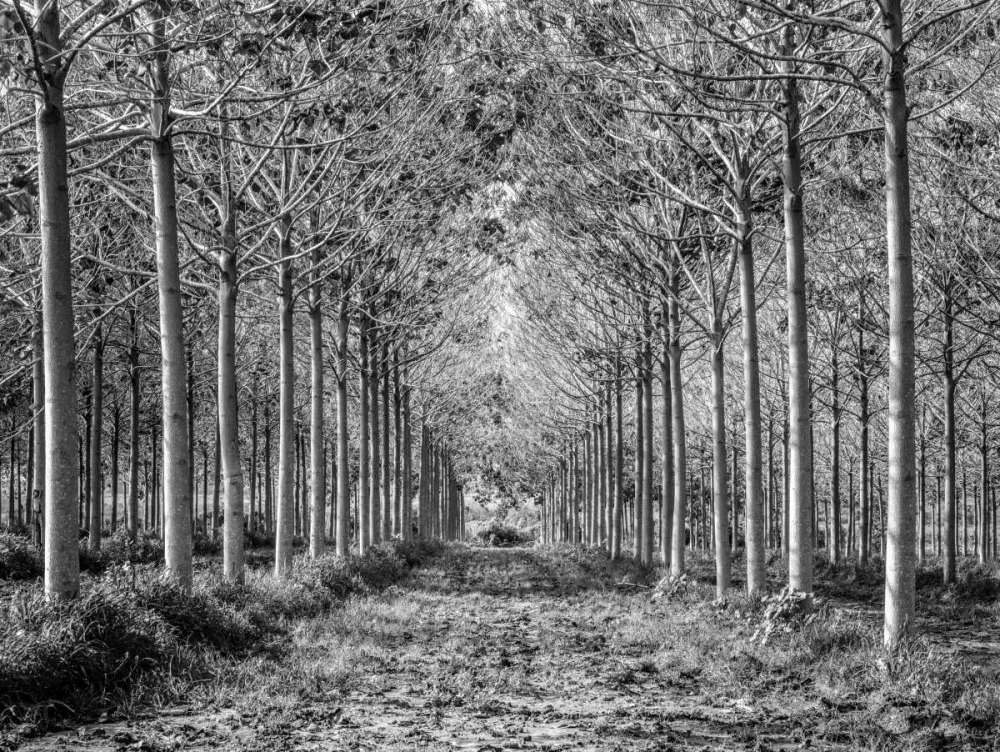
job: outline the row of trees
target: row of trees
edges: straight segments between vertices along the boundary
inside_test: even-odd
[[[765,547],[777,538],[788,555],[789,587],[810,594],[818,512],[814,458],[825,458],[819,474],[829,479],[831,553],[840,554],[844,496],[859,500],[852,542],[862,560],[870,557],[874,513],[886,543],[885,644],[895,647],[912,624],[918,515],[926,506],[929,453],[940,460],[944,482],[942,549],[945,581],[954,581],[956,541],[956,373],[990,373],[995,340],[984,300],[995,278],[989,254],[995,221],[981,205],[994,186],[978,159],[992,160],[996,124],[964,102],[963,96],[996,88],[991,43],[997,20],[995,3],[940,3],[930,6],[732,2],[619,4],[591,12],[563,7],[539,14],[535,33],[524,35],[556,85],[547,87],[549,123],[522,147],[535,164],[523,186],[521,211],[532,220],[521,235],[533,264],[532,279],[521,280],[525,340],[543,341],[538,358],[557,358],[563,368],[545,370],[561,400],[549,418],[552,470],[545,517],[551,533],[575,536],[588,529],[617,556],[622,544],[626,484],[635,500],[633,550],[648,562],[657,550],[676,576],[683,571],[688,507],[709,481],[689,482],[692,440],[699,432],[711,446],[711,488],[718,596],[731,586],[731,541],[745,537],[748,591],[763,590]],[[977,509],[982,556],[990,549],[990,464],[983,460]],[[850,417],[857,487],[844,490],[843,433]],[[622,395],[630,404],[635,469],[623,465]],[[923,163],[913,172],[908,128],[920,127]],[[728,387],[727,351],[740,360],[738,398]],[[784,453],[780,484],[772,454],[776,424]],[[888,448],[874,472],[873,428]],[[732,501],[741,501],[742,532],[734,533]],[[733,442],[733,412],[743,420],[743,440]],[[987,438],[994,418],[984,414],[975,420]],[[698,395],[705,395],[705,413],[689,417]],[[965,301],[956,339],[956,293]],[[655,479],[654,436],[659,429],[659,477]],[[918,93],[917,111],[907,102],[907,87]],[[824,413],[830,436],[815,436]],[[652,512],[658,484],[659,525]],[[913,241],[921,262],[914,276]],[[728,344],[739,330],[738,354]],[[978,442],[986,459],[990,441]],[[884,188],[884,211],[875,205]],[[742,493],[733,492],[742,470]],[[941,435],[943,452],[931,449]]]
[[[3,74],[8,104],[0,149],[13,165],[2,197],[7,342],[4,363],[13,433],[33,435],[32,486],[44,491],[46,590],[52,597],[73,598],[79,590],[77,539],[81,526],[98,548],[104,521],[103,461],[110,456],[113,494],[125,487],[126,525],[133,536],[141,518],[163,532],[167,572],[184,586],[190,586],[197,448],[216,455],[222,527],[225,578],[242,580],[244,517],[275,529],[277,574],[289,571],[295,527],[308,535],[312,556],[322,553],[330,505],[337,554],[346,555],[352,542],[351,498],[357,499],[353,538],[360,550],[393,534],[410,535],[413,495],[424,533],[452,537],[462,534],[460,494],[445,416],[455,406],[433,357],[447,356],[456,338],[477,339],[486,311],[462,306],[463,296],[485,275],[490,252],[476,192],[493,169],[505,125],[483,111],[480,59],[456,66],[448,58],[454,45],[476,45],[476,21],[460,3],[375,4],[277,3],[261,9],[223,2],[198,5],[154,0],[128,3],[40,3],[2,7]],[[139,513],[143,462],[151,471],[144,517]],[[109,396],[114,424],[109,452],[103,418]],[[128,473],[117,463],[127,435]],[[308,389],[301,385],[302,359],[309,363]],[[309,492],[308,515],[295,488]],[[257,490],[263,462],[263,500]]]

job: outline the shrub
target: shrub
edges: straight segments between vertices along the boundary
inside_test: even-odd
[[[146,673],[182,675],[205,670],[210,656],[241,656],[285,643],[269,639],[286,631],[288,620],[318,616],[354,591],[386,588],[403,577],[408,569],[443,550],[439,543],[388,543],[371,548],[364,556],[344,559],[332,555],[315,560],[298,558],[289,577],[279,580],[269,573],[249,573],[247,584],[217,582],[214,575],[203,574],[190,594],[151,571],[142,571],[132,566],[146,556],[161,555],[154,539],[144,536],[135,545],[116,540],[99,552],[80,549],[92,567],[106,572],[102,578],[85,582],[83,596],[71,602],[48,602],[38,587],[20,592],[0,604],[0,709],[0,726],[23,717],[33,707],[61,714],[91,709],[128,690]],[[27,542],[0,537],[0,544],[20,552],[35,553]]]
[[[197,555],[217,555],[222,552],[222,541],[221,534],[215,537],[213,537],[201,531],[197,531],[192,538],[193,553]]]
[[[164,557],[164,545],[153,532],[140,530],[135,541],[129,537],[127,529],[118,528],[103,544],[102,555],[107,566],[128,562],[133,564],[162,562]]]
[[[42,576],[44,568],[40,550],[25,537],[11,533],[0,533],[0,580],[29,580]]]
[[[267,533],[260,529],[251,530],[247,529],[244,534],[244,544],[246,549],[266,548],[270,548],[274,546],[274,535],[271,533]]]
[[[476,535],[476,540],[484,545],[495,547],[513,547],[526,545],[532,542],[532,538],[527,534],[494,520],[486,527],[479,531]]]
[[[25,594],[11,603],[0,622],[0,704],[15,718],[29,705],[45,703],[77,708],[90,704],[88,698],[100,698],[107,690],[127,688],[140,673],[163,664],[176,649],[166,625],[154,614],[139,607],[129,591],[115,583],[101,583],[78,599],[68,603],[48,602],[41,592]]]

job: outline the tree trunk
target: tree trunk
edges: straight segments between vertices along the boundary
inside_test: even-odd
[[[369,385],[369,399],[370,413],[369,417],[370,455],[371,461],[368,505],[369,504],[370,531],[372,545],[382,542],[381,495],[380,481],[381,471],[380,396],[380,364],[377,344],[373,343],[370,352],[369,366],[370,370]]]
[[[380,396],[381,418],[381,463],[380,467],[381,479],[381,538],[386,541],[391,539],[392,531],[392,500],[390,454],[390,368],[387,344],[383,343],[381,351],[381,392]]]
[[[728,477],[725,425],[724,361],[722,327],[721,321],[717,318],[714,323],[711,342],[712,352],[712,392],[711,399],[712,411],[713,455],[713,491],[715,523],[714,527],[716,568],[716,594],[718,599],[722,599],[730,586],[731,578],[731,555],[727,537],[728,517]]]
[[[242,583],[244,579],[243,522],[243,478],[239,448],[238,393],[236,378],[236,312],[238,289],[235,224],[235,208],[227,203],[227,214],[223,222],[222,236],[223,246],[219,253],[219,278],[218,299],[219,313],[217,389],[218,407],[219,454],[223,487],[223,520],[224,576],[227,581]],[[213,522],[213,530],[217,521],[217,517]]]
[[[33,357],[32,372],[33,466],[33,484],[31,504],[34,515],[32,542],[41,547],[44,537],[44,502],[46,441],[44,404],[45,398],[43,327],[42,312],[40,308],[36,311],[32,339],[32,353]]]
[[[326,490],[324,442],[324,382],[321,279],[319,246],[315,244],[312,253],[312,284],[310,289],[309,308],[312,358],[311,367],[310,472],[310,498],[311,516],[309,546],[310,557],[316,558],[324,554],[326,521]]]
[[[885,82],[884,97],[887,254],[889,274],[889,374],[888,462],[889,468],[884,641],[888,649],[894,649],[907,634],[913,622],[915,605],[915,410],[914,306],[908,150],[908,109],[905,84],[906,48],[904,42],[902,0],[887,0],[883,7],[883,40],[888,50],[884,57]]]
[[[654,526],[652,493],[653,489],[653,409],[651,332],[647,326],[643,353],[642,376],[643,407],[642,420],[644,425],[643,438],[642,504],[643,532],[642,562],[652,565],[654,553]]]
[[[296,508],[295,487],[295,477],[297,465],[294,408],[295,369],[294,356],[293,304],[291,271],[290,220],[284,218],[279,231],[280,243],[278,273],[279,354],[279,420],[278,491],[277,496],[275,550],[275,576],[285,577],[291,570],[293,554],[292,543]]]
[[[113,412],[111,458],[111,530],[113,534],[117,529],[119,509],[119,461],[121,430],[121,409],[120,404],[115,404]]]
[[[978,520],[977,551],[979,563],[983,564],[987,563],[989,548],[989,528],[988,523],[990,515],[989,501],[989,476],[987,424],[987,402],[986,404],[985,388],[983,392],[980,427],[981,431],[980,446],[980,485],[981,491],[978,510]]]
[[[641,351],[636,354],[635,363],[636,371],[634,383],[635,389],[635,413],[634,418],[635,436],[634,483],[633,508],[634,512],[633,543],[633,554],[636,561],[644,562],[645,548],[644,544],[643,525],[645,521],[645,512],[643,504],[642,493],[644,482],[645,447],[644,432],[644,396]]]
[[[409,542],[412,538],[412,430],[410,396],[410,387],[404,383],[403,390],[402,418],[403,424],[403,452],[402,475],[402,540]]]
[[[799,99],[797,79],[790,77],[785,80],[783,181],[784,185],[784,223],[785,229],[789,362],[790,455],[789,460],[789,587],[797,591],[811,594],[813,587],[813,549],[811,532],[814,502],[811,491],[812,458],[810,434],[808,336],[801,166]],[[794,55],[795,43],[794,25],[787,24],[784,30],[786,55]],[[763,571],[763,550],[761,546],[756,583],[761,590],[764,586]],[[794,64],[786,61],[785,66],[790,72]]]
[[[859,344],[858,348],[859,360],[858,364],[860,393],[860,433],[859,502],[858,561],[861,566],[867,566],[870,555],[871,527],[871,499],[869,443],[869,379],[865,354],[864,335],[864,295],[859,293]]]
[[[841,514],[840,481],[841,450],[840,443],[840,426],[842,412],[839,399],[839,367],[837,353],[834,346],[831,366],[832,370],[831,383],[832,439],[831,486],[832,514],[832,537],[829,548],[831,562],[835,565],[839,564],[841,559]]]
[[[678,300],[679,288],[679,278],[675,269],[671,276],[671,293],[668,305],[670,328],[670,343],[669,348],[673,451],[674,495],[674,515],[672,548],[670,562],[670,569],[672,577],[679,577],[685,570],[686,522],[688,502],[686,483],[687,477],[685,421],[683,397],[682,361],[682,351],[680,343],[680,313]]]
[[[248,523],[248,529],[252,532],[256,532],[260,518],[260,508],[261,498],[257,492],[258,486],[259,420],[259,372],[255,369],[252,377],[251,396],[251,451],[249,464],[250,468],[250,517]]]
[[[401,487],[402,473],[402,396],[399,352],[396,348],[394,354],[393,381],[392,385],[393,401],[393,450],[392,473],[392,533],[403,537],[402,502],[402,491]]]
[[[349,461],[348,404],[348,341],[350,321],[349,302],[346,286],[341,286],[338,313],[336,346],[337,354],[337,418],[338,422],[337,443],[337,527],[336,544],[337,556],[346,557],[350,551],[350,484]]]
[[[623,521],[623,488],[624,478],[623,445],[623,411],[622,407],[623,389],[620,359],[616,358],[615,371],[615,383],[614,387],[615,397],[614,478],[614,496],[611,523],[609,527],[612,539],[611,544],[611,559],[620,558],[623,535],[622,525]],[[609,416],[609,442],[611,437],[610,428],[610,413]]]
[[[944,344],[942,384],[944,404],[943,427],[944,453],[944,513],[942,543],[943,584],[947,585],[954,584],[956,580],[956,550],[957,546],[956,525],[956,435],[955,406],[957,385],[954,375],[953,305],[950,282],[944,285],[943,296]]]
[[[89,472],[88,476],[90,504],[89,531],[89,545],[92,551],[100,551],[103,522],[103,493],[101,471],[102,455],[103,407],[103,333],[101,325],[98,325],[94,335],[92,389],[92,418],[90,424],[91,435],[89,445]]]
[[[58,0],[36,0],[35,40],[44,78],[36,97],[36,125],[38,172],[39,224],[41,232],[41,271],[45,396],[45,569],[44,584],[46,595],[52,599],[74,599],[79,591],[79,563],[77,509],[76,406],[74,324],[72,305],[70,202],[67,171],[66,126],[63,107],[64,74],[61,69],[63,57],[60,35],[60,14]]]
[[[152,139],[151,163],[160,321],[162,411],[163,433],[164,535],[165,561],[168,574],[184,589],[190,589],[192,583],[191,488],[190,450],[192,438],[189,433],[184,337],[178,247],[178,222],[176,209],[174,153],[170,128],[170,91],[169,48],[166,38],[167,21],[160,3],[152,3],[149,7],[150,19],[150,44],[153,57],[150,73],[151,97],[149,113]]]
[[[370,445],[370,394],[369,379],[370,375],[369,332],[368,317],[362,314],[359,343],[360,373],[360,403],[359,416],[360,420],[359,445],[359,552],[362,556],[373,542],[369,499]]]

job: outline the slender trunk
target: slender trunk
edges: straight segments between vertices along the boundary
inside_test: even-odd
[[[380,483],[381,467],[380,396],[380,376],[379,347],[373,342],[371,347],[369,364],[370,370],[369,386],[370,412],[369,418],[370,454],[371,459],[369,493],[369,509],[371,541],[374,545],[382,541],[382,524]]]
[[[644,562],[644,544],[643,525],[645,521],[645,515],[642,496],[645,458],[644,423],[644,396],[642,369],[642,359],[640,351],[635,358],[636,373],[634,382],[635,390],[635,413],[634,417],[635,437],[634,484],[633,506],[635,517],[633,525],[633,554],[636,560]]]
[[[402,398],[399,353],[398,348],[394,353],[393,382],[392,386],[393,398],[393,450],[392,473],[392,533],[403,537],[402,502],[401,484],[402,474]]]
[[[381,534],[382,540],[390,540],[392,533],[392,498],[390,456],[390,367],[388,353],[388,346],[383,342],[381,354],[381,392],[380,396],[381,416]]]
[[[669,348],[673,451],[674,493],[674,508],[673,537],[670,564],[672,576],[678,577],[685,571],[686,521],[688,502],[686,483],[687,477],[685,420],[683,396],[682,361],[682,351],[680,343],[680,313],[678,301],[679,287],[679,279],[675,270],[671,277],[671,294],[668,304],[670,327],[670,344]]]
[[[221,446],[220,429],[218,417],[216,415],[215,428],[215,440],[214,445],[215,449],[213,471],[213,490],[212,517],[209,528],[211,539],[216,540],[220,514],[220,501],[222,470],[221,465]]]
[[[338,556],[345,557],[350,553],[350,485],[349,462],[348,405],[348,341],[350,321],[349,300],[346,287],[341,287],[338,313],[336,346],[337,356],[337,516],[336,551]]]
[[[33,356],[32,375],[33,457],[34,464],[33,469],[32,510],[34,514],[32,542],[41,547],[44,537],[44,501],[46,445],[44,402],[45,397],[43,329],[42,312],[40,307],[36,312],[32,338],[32,352]]]
[[[806,270],[804,241],[799,102],[798,81],[791,76],[784,81],[785,94],[784,111],[784,155],[783,166],[789,361],[790,456],[789,461],[789,587],[797,591],[811,594],[813,589],[813,548],[811,535],[814,503],[811,491],[812,457],[810,434],[808,336],[806,293]],[[787,24],[784,31],[784,44],[787,56],[795,53],[795,26]],[[764,588],[762,546],[759,555],[759,568],[756,574],[758,588]],[[790,73],[794,66],[790,61],[784,66]]]
[[[644,424],[643,438],[644,442],[643,451],[642,495],[643,539],[642,559],[644,563],[652,564],[654,554],[654,532],[652,492],[653,488],[653,412],[651,331],[647,328],[644,347],[642,376],[643,408],[642,420]]]
[[[312,252],[312,276],[309,301],[309,312],[311,328],[311,411],[310,434],[310,498],[311,514],[309,554],[314,558],[323,555],[325,545],[326,509],[326,490],[324,442],[324,384],[322,312],[320,257],[320,248],[315,243]]]
[[[840,481],[841,450],[840,443],[840,426],[842,412],[839,399],[839,367],[836,347],[832,353],[831,399],[832,421],[832,455],[831,466],[832,536],[829,549],[831,562],[835,565],[839,564],[841,559],[841,514]]]
[[[73,599],[79,593],[78,507],[76,440],[77,430],[75,371],[74,317],[72,306],[70,199],[67,170],[66,125],[63,107],[64,76],[58,0],[35,0],[34,39],[45,82],[36,82],[36,124],[38,175],[39,225],[41,232],[41,272],[45,397],[45,569],[44,584],[46,595],[51,599]]]
[[[98,325],[94,336],[92,390],[92,417],[90,425],[91,435],[89,445],[89,467],[90,471],[88,475],[90,504],[89,533],[89,547],[95,551],[100,550],[103,524],[103,491],[101,478],[103,417],[103,334],[101,325]]]
[[[250,516],[247,528],[252,532],[256,531],[259,519],[259,505],[261,500],[257,491],[259,439],[259,372],[255,369],[252,380],[251,393],[251,452],[249,465],[250,469]]]
[[[163,494],[165,561],[168,575],[185,589],[191,588],[192,572],[190,442],[186,388],[186,370],[178,247],[178,222],[176,209],[174,157],[170,127],[170,92],[169,47],[166,40],[167,21],[160,3],[152,3],[149,7],[151,20],[149,41],[153,57],[150,69],[151,100],[149,113],[152,139],[151,161],[160,321],[162,411],[163,433]]]
[[[119,509],[119,459],[121,431],[121,409],[120,404],[115,404],[113,412],[111,458],[111,530],[113,534],[117,529]]]
[[[944,513],[942,543],[942,557],[943,581],[946,586],[956,582],[956,436],[955,405],[957,385],[954,375],[953,305],[950,283],[946,283],[943,293],[944,344],[943,387],[944,410],[943,421],[944,457]]]
[[[402,428],[403,432],[402,489],[401,507],[402,511],[402,540],[409,542],[412,538],[412,432],[410,397],[410,387],[404,383],[402,395]]]
[[[279,360],[279,420],[278,488],[276,516],[277,526],[275,540],[275,576],[285,577],[291,570],[293,554],[292,543],[296,508],[295,487],[295,477],[297,467],[294,407],[295,367],[294,363],[292,274],[291,265],[290,220],[286,218],[281,221],[278,274]]]
[[[660,379],[662,391],[661,407],[662,442],[661,447],[661,507],[660,554],[665,567],[670,568],[673,542],[674,509],[675,503],[673,453],[674,449],[671,387],[669,315],[668,309],[665,305],[661,321],[662,351]]]
[[[597,452],[597,491],[598,499],[596,529],[597,544],[606,551],[610,552],[610,540],[608,534],[607,516],[608,496],[608,457],[607,444],[609,440],[607,433],[605,414],[607,403],[604,397],[605,390],[599,387],[597,426],[597,438],[595,451]]]
[[[859,343],[858,348],[859,360],[858,364],[860,388],[860,433],[859,502],[858,561],[862,566],[866,566],[870,558],[871,499],[869,443],[869,379],[865,357],[864,332],[864,297],[862,293],[859,297]]]
[[[129,356],[129,397],[130,401],[129,470],[129,496],[127,516],[128,537],[133,541],[137,539],[139,524],[139,490],[140,440],[140,381],[138,335],[135,308],[130,311],[129,322],[130,337]]]
[[[977,551],[979,563],[984,565],[988,559],[989,545],[989,529],[988,522],[990,517],[989,496],[989,476],[987,422],[987,406],[986,393],[984,388],[982,396],[980,422],[981,435],[980,440],[980,485],[981,491],[978,510],[978,520]]]
[[[359,416],[360,420],[359,443],[359,553],[363,555],[373,541],[369,501],[370,438],[369,370],[370,366],[369,349],[369,329],[367,316],[362,315],[359,343],[360,373],[360,401]]]
[[[884,56],[885,85],[884,98],[887,252],[889,277],[889,379],[888,458],[889,474],[888,497],[888,547],[886,561],[884,642],[889,649],[895,648],[909,632],[915,613],[915,513],[915,372],[913,263],[911,251],[911,220],[907,130],[909,114],[905,85],[906,47],[904,43],[902,0],[887,0],[883,7],[883,40],[888,51]]]
[[[713,454],[713,489],[715,524],[714,528],[716,568],[716,596],[722,600],[730,586],[731,576],[731,554],[726,535],[728,524],[728,476],[725,427],[724,361],[722,326],[721,322],[717,317],[714,323],[711,343],[712,349],[712,393],[711,398],[712,410]]]
[[[623,488],[624,478],[623,445],[623,389],[620,360],[616,359],[615,394],[614,486],[614,496],[610,529],[612,537],[611,550],[611,559],[620,558],[623,535],[622,525],[623,519]],[[610,414],[609,416],[609,438],[610,436]]]

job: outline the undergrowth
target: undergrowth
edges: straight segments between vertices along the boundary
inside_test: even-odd
[[[512,547],[528,545],[534,540],[529,534],[511,526],[506,525],[498,520],[494,520],[477,532],[474,538],[477,543],[493,547]]]
[[[156,572],[123,564],[108,568],[104,577],[87,580],[80,598],[69,602],[47,601],[40,588],[19,589],[0,605],[0,727],[22,720],[42,725],[55,717],[92,711],[147,685],[152,686],[167,675],[174,681],[211,674],[224,660],[281,649],[282,639],[296,620],[321,614],[354,592],[380,591],[401,579],[410,568],[440,553],[440,543],[391,543],[371,548],[365,555],[344,560],[329,556],[312,561],[297,560],[290,575],[282,581],[267,573],[250,572],[245,584],[222,583],[210,572],[200,573],[191,592],[185,592]]]

